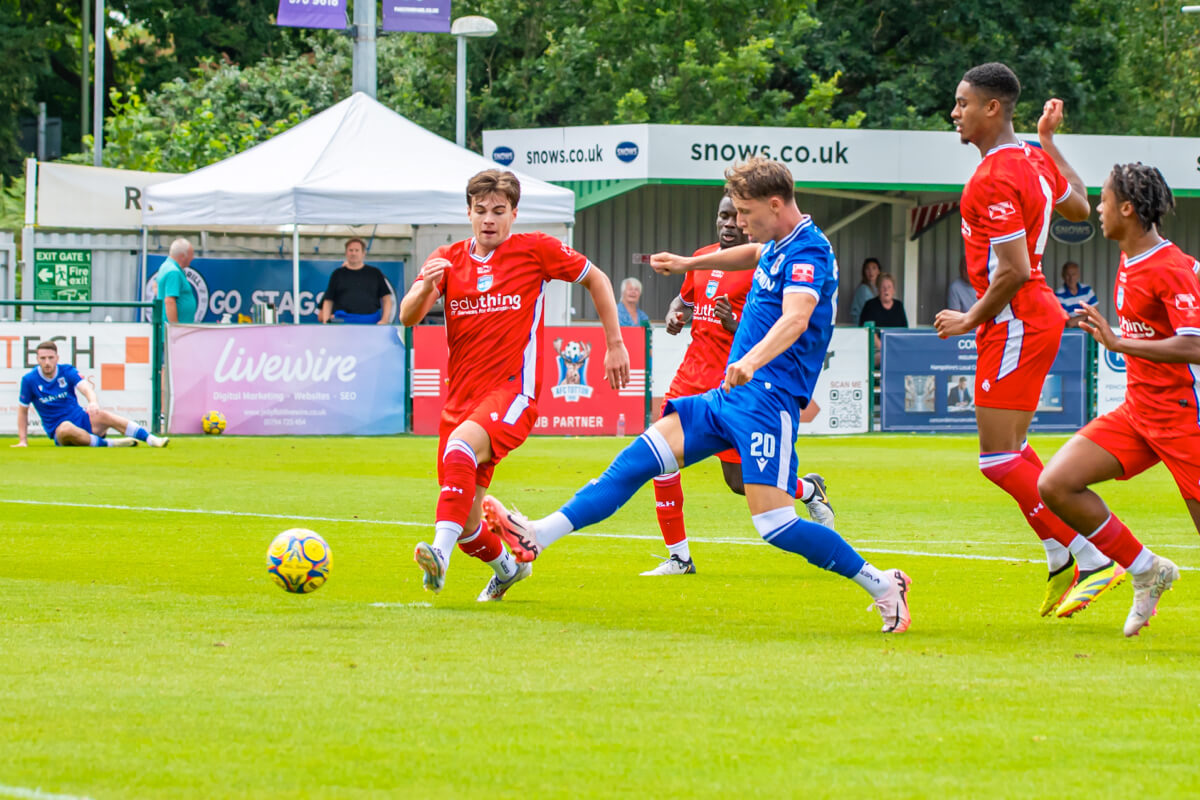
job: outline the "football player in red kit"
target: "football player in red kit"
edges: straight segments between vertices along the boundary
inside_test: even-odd
[[[586,258],[554,237],[541,233],[511,233],[520,197],[519,181],[511,172],[490,168],[472,177],[465,192],[474,237],[433,251],[401,304],[400,321],[408,327],[419,323],[440,296],[444,299],[448,346],[449,394],[441,415],[437,471],[440,488],[433,543],[418,543],[413,557],[424,572],[424,586],[435,593],[441,591],[454,545],[491,566],[496,573],[477,599],[482,602],[501,599],[512,585],[529,575],[529,565],[515,562],[495,533],[481,523],[481,505],[497,463],[527,438],[537,419],[537,401],[541,386],[545,283],[555,279],[579,283],[589,291],[605,332],[607,350],[604,360],[606,380],[616,389],[628,384],[630,364],[617,321],[616,303],[609,278]]]
[[[963,190],[961,205],[963,238],[969,278],[978,298],[967,312],[944,309],[935,316],[935,327],[942,338],[976,331],[977,355],[975,399],[980,451],[979,467],[985,476],[1013,497],[1046,549],[1049,575],[1040,613],[1069,616],[1125,578],[1120,567],[1046,508],[1036,489],[1043,464],[1025,439],[1047,374],[1057,354],[1066,316],[1042,274],[1041,263],[1054,209],[1071,221],[1083,221],[1091,214],[1085,186],[1055,146],[1053,135],[1062,120],[1062,101],[1047,101],[1037,127],[1041,149],[1023,142],[1013,133],[1012,114],[1021,89],[1016,75],[1004,64],[988,63],[968,70],[958,85],[952,117],[963,143],[976,145],[983,159]],[[1073,606],[1062,605],[1065,595],[1077,584],[1085,588]]]
[[[1174,204],[1172,194],[1158,169],[1138,163],[1116,166],[1103,186],[1099,210],[1104,237],[1120,242],[1121,252],[1114,295],[1121,333],[1117,336],[1094,306],[1085,306],[1080,326],[1108,350],[1124,354],[1127,373],[1126,400],[1116,409],[1089,422],[1050,460],[1039,481],[1040,494],[1053,512],[1078,530],[1093,531],[1089,539],[1118,560],[1133,578],[1134,600],[1123,629],[1126,636],[1137,635],[1155,612],[1160,597],[1180,577],[1178,566],[1144,547],[1089,486],[1110,479],[1126,480],[1162,461],[1176,481],[1198,532],[1200,528],[1200,325],[1200,283],[1196,276],[1197,260],[1160,235],[1157,226]]]

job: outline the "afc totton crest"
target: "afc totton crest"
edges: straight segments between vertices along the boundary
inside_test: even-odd
[[[1125,296],[1125,286],[1119,286],[1117,290],[1116,297],[1116,306],[1119,310],[1123,308],[1123,303]]]
[[[719,279],[711,279],[707,282],[705,294],[708,299],[713,299],[716,295],[719,284]]]
[[[592,396],[594,389],[588,385],[586,372],[591,349],[591,345],[585,342],[571,341],[564,343],[562,339],[555,339],[552,344],[557,354],[558,382],[551,390],[552,397],[563,399],[567,402],[577,402],[581,399],[587,399]]]

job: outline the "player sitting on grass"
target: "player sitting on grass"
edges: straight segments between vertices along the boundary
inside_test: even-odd
[[[1197,367],[1200,362],[1200,285],[1194,272],[1198,261],[1158,234],[1157,226],[1174,205],[1173,196],[1158,168],[1137,164],[1116,165],[1102,188],[1099,213],[1103,236],[1121,243],[1114,301],[1120,320],[1121,336],[1115,335],[1096,307],[1085,304],[1080,326],[1110,351],[1124,354],[1127,372],[1126,398],[1120,407],[1087,423],[1051,460],[1039,478],[1038,491],[1052,511],[1078,530],[1092,531],[1088,539],[1127,570],[1133,579],[1134,601],[1124,626],[1125,636],[1136,636],[1154,614],[1160,597],[1180,576],[1179,567],[1145,547],[1088,486],[1111,479],[1126,480],[1162,461],[1175,479],[1198,532],[1200,528],[1200,411],[1197,399]],[[1077,585],[1064,602],[1083,589]]]
[[[880,570],[870,565],[835,531],[796,516],[794,496],[797,484],[796,428],[801,410],[808,405],[826,354],[832,331],[838,280],[837,264],[828,239],[796,205],[792,175],[783,164],[756,157],[726,171],[727,185],[738,213],[738,222],[755,243],[691,258],[661,252],[651,258],[655,270],[667,274],[695,269],[755,269],[754,280],[734,342],[722,387],[668,402],[664,416],[624,449],[600,477],[584,486],[560,510],[535,522],[507,509],[491,495],[483,501],[487,523],[508,541],[518,559],[527,562],[563,536],[604,519],[624,505],[644,482],[735,446],[742,460],[742,476],[754,527],[769,544],[804,557],[812,564],[852,580],[871,594],[884,622],[883,632],[901,633],[911,625],[907,596],[910,580],[901,570]]]
[[[60,446],[118,447],[135,445],[142,440],[155,447],[167,446],[168,438],[154,436],[136,423],[100,408],[92,385],[83,380],[73,365],[58,364],[58,351],[54,342],[44,341],[36,347],[38,367],[23,376],[20,387],[18,417],[18,442],[14,447],[26,447],[30,404],[34,405],[47,436]],[[109,427],[124,432],[125,438],[106,439],[104,435]],[[80,406],[76,396],[77,391],[87,400],[86,410]]]
[[[440,296],[445,298],[449,391],[441,416],[437,468],[440,489],[432,543],[418,542],[414,553],[426,589],[437,593],[443,588],[450,557],[455,547],[488,564],[496,574],[477,598],[480,602],[500,600],[510,587],[530,574],[530,564],[515,562],[493,530],[481,524],[481,505],[497,464],[529,436],[538,417],[537,404],[543,377],[540,354],[544,337],[544,290],[550,280],[577,282],[588,290],[604,329],[607,346],[604,362],[606,379],[615,390],[628,384],[628,355],[618,326],[616,304],[608,277],[581,254],[546,233],[511,233],[520,197],[520,184],[513,173],[491,168],[471,177],[465,193],[474,237],[436,249],[425,262],[416,281],[401,302],[400,321],[408,327],[419,323]]]
[[[665,396],[663,414],[667,403],[676,398],[701,394],[722,384],[730,351],[748,293],[753,282],[752,270],[689,270],[678,296],[671,301],[666,317],[666,331],[675,336],[690,319],[692,340]],[[669,555],[658,567],[640,574],[646,576],[694,574],[696,570],[686,533],[683,510],[684,500],[680,472],[657,476],[653,481],[658,521]],[[718,242],[694,251],[693,256],[700,256],[748,243],[748,236],[737,224],[737,213],[731,198],[726,194],[719,203],[716,222]],[[799,480],[797,496],[805,504],[812,519],[830,528],[834,527],[834,514],[821,476],[812,472]],[[717,454],[727,486],[735,493],[744,496],[740,455],[732,448]]]

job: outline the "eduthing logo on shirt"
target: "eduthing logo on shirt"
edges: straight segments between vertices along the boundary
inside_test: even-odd
[[[1015,214],[1016,210],[1011,201],[1001,201],[1001,202],[989,205],[987,209],[990,219],[995,220],[1003,220]]]
[[[791,276],[791,282],[801,282],[810,283],[814,281],[815,273],[815,269],[814,264],[802,263],[792,265]]]

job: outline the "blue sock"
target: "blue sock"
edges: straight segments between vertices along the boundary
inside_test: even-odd
[[[599,478],[591,481],[577,492],[560,510],[577,530],[605,519],[626,503],[640,487],[655,476],[676,471],[676,462],[661,434],[651,428],[623,449]]]
[[[105,447],[109,446],[107,440],[95,434],[90,434],[90,447]]]
[[[148,440],[149,432],[135,422],[131,421],[126,426],[125,435],[132,437],[140,441],[145,442]]]
[[[786,508],[760,514],[753,518],[757,529],[768,543],[781,549],[801,555],[813,565],[851,579],[860,572],[866,562],[838,533],[823,526],[797,517],[793,508]]]

